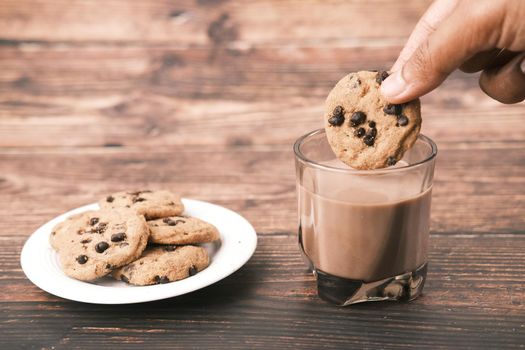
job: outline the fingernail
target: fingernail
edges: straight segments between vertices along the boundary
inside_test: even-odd
[[[407,83],[404,79],[402,75],[402,70],[398,70],[389,76],[381,85],[381,93],[384,97],[389,98],[394,98],[402,94],[407,88]]]
[[[524,58],[521,63],[520,68],[523,74],[525,74],[525,58]]]

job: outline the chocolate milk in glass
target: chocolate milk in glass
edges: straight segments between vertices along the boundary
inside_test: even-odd
[[[324,130],[316,130],[298,139],[294,146],[296,158],[296,179],[298,195],[299,231],[300,246],[316,276],[318,293],[321,298],[340,305],[346,305],[366,301],[389,300],[412,300],[421,294],[426,279],[431,196],[435,160],[437,149],[434,142],[421,134],[414,145],[394,167],[367,171],[351,169],[336,158],[327,141]]]
[[[340,189],[340,185],[333,183],[332,198],[327,198],[299,186],[302,243],[304,251],[317,269],[329,274],[350,279],[371,282],[398,275],[414,270],[426,262],[427,254],[431,192],[430,188],[423,193],[400,200],[392,200],[382,191],[360,187]]]

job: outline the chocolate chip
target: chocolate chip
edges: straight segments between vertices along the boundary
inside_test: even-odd
[[[350,119],[350,123],[352,127],[358,126],[366,121],[366,114],[363,112],[359,111],[353,113]]]
[[[163,222],[169,226],[174,226],[178,224],[179,223],[185,223],[185,221],[183,220],[173,220],[170,218],[165,218],[164,217]]]
[[[111,196],[107,196],[106,198],[106,202],[111,203],[114,201],[114,197],[110,195]]]
[[[405,126],[409,123],[409,119],[404,115],[403,114],[399,116],[398,116],[397,120],[397,124],[399,124],[399,126]]]
[[[89,225],[92,226],[96,225],[99,221],[99,218],[95,217],[93,219],[92,217],[89,221]]]
[[[155,277],[154,275],[153,281],[157,284],[161,283],[160,282],[160,276],[156,275]]]
[[[379,71],[376,78],[376,82],[381,85],[381,84],[389,75],[390,74],[386,71]]]
[[[119,243],[119,247],[121,247],[121,248],[129,245],[129,243],[125,242],[121,242],[123,243]]]
[[[402,112],[402,105],[400,104],[388,104],[383,108],[383,112],[386,114],[391,115],[400,115]]]
[[[165,218],[161,221],[164,221],[162,222],[170,226],[174,226],[175,225],[174,221],[170,218]]]
[[[168,252],[170,252],[175,251],[177,247],[172,245],[168,245],[164,247],[164,250]]]
[[[102,253],[109,248],[109,244],[106,242],[102,241],[102,242],[97,243],[95,247],[96,252],[101,253]]]
[[[79,255],[76,259],[79,264],[84,264],[88,261],[88,257],[85,255]]]
[[[333,111],[332,114],[332,115],[336,116],[339,115],[343,115],[344,113],[344,108],[341,106],[336,106]]]
[[[370,121],[368,124],[370,128],[375,128],[376,126],[376,122],[374,121]]]
[[[344,116],[333,116],[328,119],[328,123],[332,126],[339,126],[343,124],[345,120]]]
[[[87,232],[83,229],[79,229],[77,232],[78,235],[82,235],[83,234]]]
[[[132,199],[133,204],[134,203],[146,201],[146,199],[141,197],[136,197]]]
[[[84,244],[91,242],[91,238],[89,238],[82,240],[81,243]]]
[[[375,138],[377,135],[377,129],[375,128],[370,128],[367,132],[367,133],[365,134],[370,135]]]
[[[363,139],[363,142],[368,146],[373,146],[373,145],[375,141],[375,137],[369,134],[366,134]]]
[[[188,271],[190,277],[191,276],[195,276],[193,275],[197,274],[198,270],[197,270],[196,266],[192,265],[192,267],[191,265]]]
[[[170,226],[175,226],[177,223],[175,221],[171,220],[166,223]]]
[[[120,233],[113,234],[111,237],[111,241],[114,242],[118,242],[122,241],[126,238],[126,234],[124,232],[120,232]]]
[[[344,114],[344,110],[342,106],[336,106],[333,111],[331,116],[328,121],[330,125],[335,126],[339,126],[343,124],[345,120]]]
[[[111,264],[106,264],[106,269],[112,269],[113,268]]]
[[[169,283],[170,281],[167,276],[162,276],[160,279],[159,283],[160,281],[160,285],[161,284]]]
[[[388,166],[392,166],[396,164],[397,162],[396,158],[392,156],[389,156],[387,160],[387,164]]]
[[[361,127],[359,128],[354,131],[354,135],[359,138],[363,137],[365,135],[366,131],[364,128]]]
[[[129,280],[125,275],[121,274],[120,279],[125,282],[128,283],[129,283]]]

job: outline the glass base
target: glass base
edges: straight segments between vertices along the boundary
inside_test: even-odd
[[[318,294],[321,299],[334,303],[341,306],[370,301],[382,301],[386,300],[405,301],[415,300],[422,292],[426,278],[427,270],[427,262],[413,271],[378,281],[367,283],[363,281],[347,279],[328,274],[318,269],[314,269],[314,274],[317,278],[317,282]]]
[[[374,282],[367,282],[334,276],[315,268],[305,252],[302,242],[302,232],[301,225],[299,225],[298,235],[301,254],[310,272],[313,272],[317,280],[318,295],[322,299],[336,304],[342,306],[371,301],[382,301],[386,300],[395,301],[410,301],[416,299],[422,292],[426,278],[427,270],[427,263],[425,263],[414,270],[403,274],[387,278]]]

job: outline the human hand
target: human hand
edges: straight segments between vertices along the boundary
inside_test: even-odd
[[[420,20],[392,68],[393,73],[382,83],[381,92],[390,103],[403,103],[428,93],[437,87],[457,68],[467,72],[476,72],[482,70],[479,82],[481,89],[491,97],[503,103],[516,103],[525,100],[525,0],[435,0]]]

